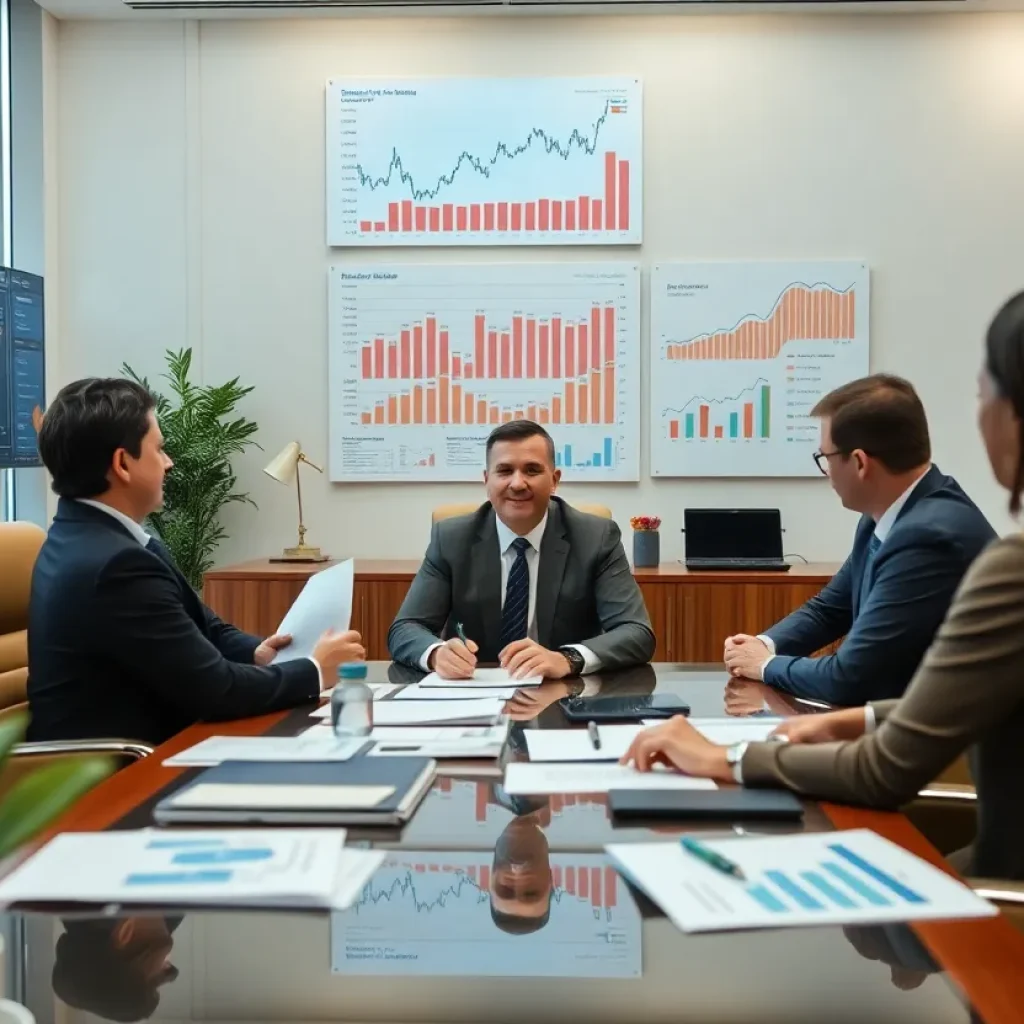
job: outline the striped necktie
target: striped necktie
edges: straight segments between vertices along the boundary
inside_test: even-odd
[[[529,572],[526,555],[531,546],[529,541],[522,536],[514,540],[512,546],[516,553],[516,557],[509,571],[502,614],[502,623],[499,650],[503,648],[514,641],[526,638],[528,633],[529,593]]]

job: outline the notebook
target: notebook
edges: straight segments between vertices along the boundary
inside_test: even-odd
[[[347,762],[225,762],[202,773],[193,782],[161,800],[154,809],[154,818],[159,824],[398,825],[408,821],[435,778],[436,762],[429,758],[399,757],[358,758]]]

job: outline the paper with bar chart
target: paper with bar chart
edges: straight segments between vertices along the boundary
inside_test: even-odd
[[[819,475],[812,456],[819,443],[819,425],[808,415],[820,397],[837,386],[869,373],[869,268],[860,262],[726,262],[655,265],[651,285],[651,471],[653,476],[734,477],[794,477]]]
[[[411,975],[630,978],[641,976],[641,920],[639,911],[605,856],[596,853],[551,854],[538,827],[521,819],[514,827],[525,831],[501,840],[496,852],[392,852],[348,911],[332,916],[332,971],[351,975]],[[498,913],[548,920],[537,929],[520,934],[500,928],[492,916],[492,900]],[[518,863],[528,862],[536,875],[529,878],[517,867],[515,881],[501,860],[501,849],[514,850]],[[513,890],[524,894],[513,899]]]
[[[929,919],[986,917],[998,914],[996,908],[974,894],[965,884],[866,828],[846,831],[797,834],[764,838],[703,839],[704,845],[736,864],[746,877],[741,880],[719,871],[683,849],[680,843],[609,844],[605,849],[619,869],[663,910],[678,928],[687,932],[821,925],[871,924]]]
[[[479,481],[484,468],[486,436],[495,425],[518,418],[533,419],[548,427],[556,443],[556,461],[567,481],[639,479],[639,267],[634,264],[421,265],[332,268],[330,278],[330,478],[336,481]]]
[[[639,79],[623,76],[612,78],[437,79],[413,80],[362,79],[329,81],[327,89],[327,244],[341,246],[638,244],[642,239],[642,93]]]

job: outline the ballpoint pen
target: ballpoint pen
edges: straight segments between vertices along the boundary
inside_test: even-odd
[[[463,644],[468,647],[468,639],[464,631],[463,623],[457,622],[455,626],[458,637]]]
[[[593,747],[596,751],[601,749],[601,743],[597,725],[594,721],[590,721],[587,726],[587,730]]]
[[[685,835],[680,841],[684,849],[711,867],[738,880],[745,881],[746,877],[743,871],[737,864],[706,846],[697,840]]]

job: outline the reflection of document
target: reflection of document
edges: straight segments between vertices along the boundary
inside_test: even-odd
[[[751,718],[699,718],[691,719],[691,724],[708,739],[717,744],[726,745],[742,742],[751,742],[766,741],[770,734],[786,719],[767,717],[753,717]]]
[[[304,733],[294,737],[211,737],[165,760],[164,765],[169,767],[206,766],[218,765],[224,761],[345,761],[362,751],[366,744],[366,737],[351,739],[337,739],[331,730],[325,729],[311,735]]]
[[[232,905],[318,909],[342,908],[365,884],[384,857],[383,852],[344,849],[345,830],[336,829],[274,830],[152,830],[61,834],[0,883],[0,902],[87,903],[142,905]]]
[[[543,677],[539,676],[532,676],[517,680],[513,678],[507,670],[502,668],[478,668],[474,670],[472,679],[463,681],[444,679],[433,672],[422,679],[418,685],[426,687],[457,687],[464,686],[487,687],[530,687],[542,685]]]
[[[624,789],[647,790],[675,789],[680,790],[717,789],[717,784],[711,780],[692,777],[664,769],[641,773],[630,767],[604,763],[568,764],[512,762],[506,766],[504,790],[512,795],[579,793],[602,793]]]
[[[512,686],[505,688],[474,687],[470,685],[443,687],[424,687],[420,684],[412,684],[401,689],[394,699],[417,700],[443,700],[480,698],[501,699],[509,699],[515,695],[516,688]]]
[[[538,929],[518,934],[502,929],[492,916],[491,880],[500,866],[492,852],[424,852],[392,851],[349,910],[332,916],[332,971],[348,975],[421,976],[491,976],[609,978],[639,978],[641,974],[641,919],[637,907],[604,856],[597,854],[548,854],[542,843],[537,849],[539,874],[544,878],[540,897],[522,911],[548,916]],[[504,906],[514,919],[518,907]]]
[[[931,919],[995,916],[999,912],[954,878],[867,829],[762,838],[706,839],[705,845],[739,865],[747,878],[743,881],[720,872],[684,850],[679,843],[611,844],[605,848],[625,876],[644,891],[681,930],[689,932],[813,925],[863,924]]]
[[[494,758],[499,756],[507,738],[510,722],[506,717],[499,724],[491,726],[443,726],[439,728],[395,727],[374,728],[369,738],[376,743],[367,756],[420,756],[434,758],[457,758],[461,759]]]
[[[277,654],[274,661],[278,663],[311,656],[318,639],[329,629],[339,632],[348,631],[351,616],[354,562],[350,559],[312,575],[278,627],[277,633],[292,634],[293,642]]]
[[[401,701],[393,700],[373,703],[373,721],[375,725],[392,726],[452,723],[481,724],[494,724],[501,716],[505,702],[498,699],[470,699],[464,700],[429,701]]]

